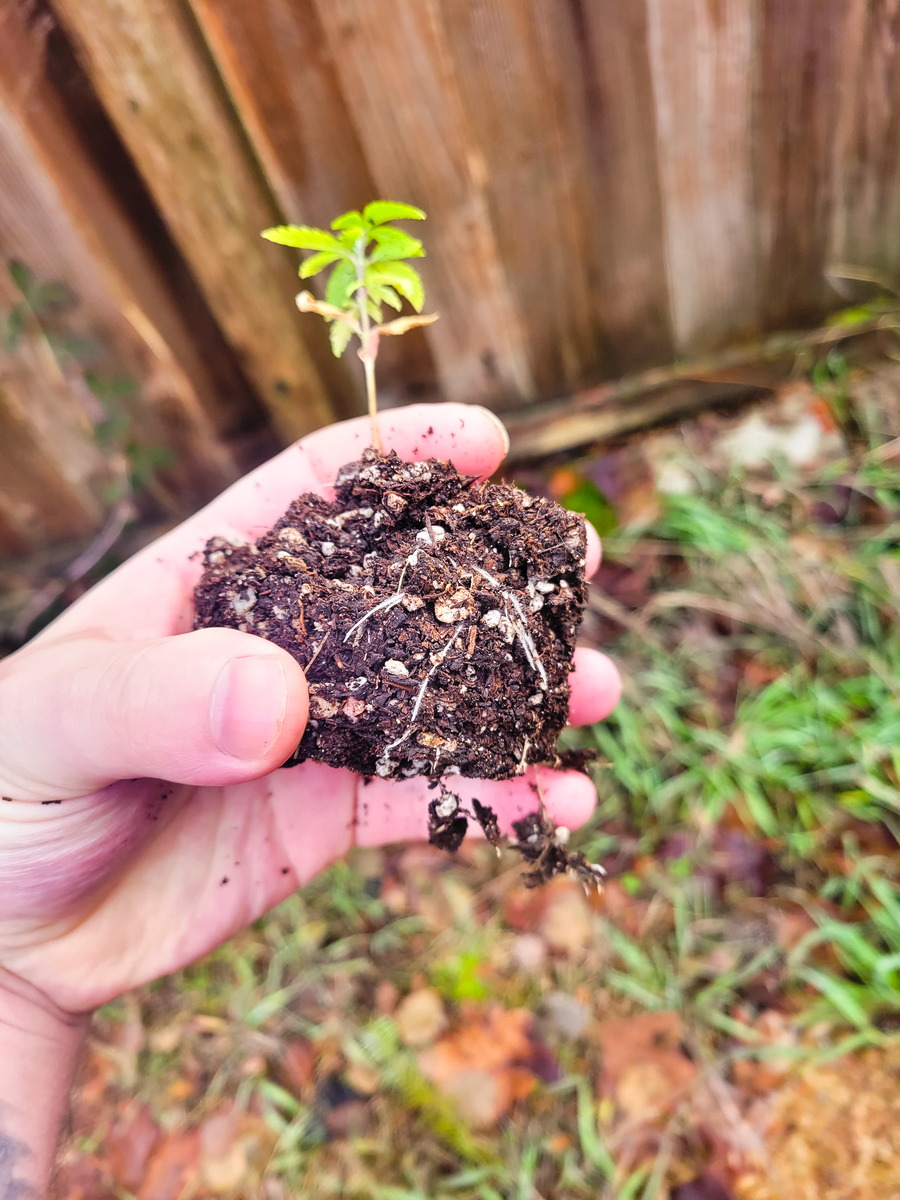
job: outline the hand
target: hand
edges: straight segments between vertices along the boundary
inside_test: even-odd
[[[223,628],[192,632],[192,590],[201,572],[197,553],[214,533],[251,540],[270,526],[302,490],[328,491],[338,466],[358,456],[369,440],[367,421],[355,420],[314,433],[251,474],[103,581],[25,648],[0,664],[0,966],[67,1013],[85,1012],[132,987],[188,964],[258,917],[352,847],[426,837],[426,780],[374,781],[363,789],[360,777],[310,762],[289,770],[277,770],[301,738],[307,715],[306,683],[301,668],[287,653],[254,636]],[[498,467],[507,446],[502,426],[483,408],[446,404],[412,407],[381,417],[383,440],[405,458],[448,457],[466,474],[489,474]],[[475,795],[495,808],[503,826],[535,806],[529,778],[540,777],[547,810],[562,825],[578,825],[592,812],[595,790],[581,774],[539,769],[511,782],[459,782],[464,798]],[[578,651],[570,714],[578,724],[602,719],[618,699],[619,679],[610,661],[593,651]],[[587,571],[596,570],[600,547],[592,540]]]

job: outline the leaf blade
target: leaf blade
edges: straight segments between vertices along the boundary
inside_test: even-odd
[[[303,249],[311,250],[340,252],[342,248],[338,240],[329,232],[309,226],[283,225],[269,228],[261,231],[261,235],[264,239],[277,244]]]
[[[378,200],[366,204],[362,214],[365,220],[372,225],[380,225],[386,222],[405,219],[422,220],[426,219],[426,214],[422,209],[406,203]]]

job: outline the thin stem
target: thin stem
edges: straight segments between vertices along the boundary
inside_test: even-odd
[[[360,318],[361,346],[360,356],[364,367],[368,410],[372,433],[373,447],[381,454],[382,449],[377,419],[377,396],[375,379],[374,358],[372,351],[371,324],[368,309],[368,294],[365,284],[365,252],[366,238],[363,234],[356,243],[356,263],[357,279],[360,285],[356,293]]]

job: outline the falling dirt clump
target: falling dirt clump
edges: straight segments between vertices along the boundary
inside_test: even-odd
[[[531,497],[513,486],[484,483],[460,475],[451,464],[434,461],[410,463],[371,450],[339,471],[334,501],[304,493],[254,545],[236,545],[217,537],[206,545],[203,576],[196,590],[196,628],[224,626],[258,634],[290,652],[304,668],[309,683],[310,721],[291,763],[311,759],[385,778],[462,776],[489,779],[511,778],[533,763],[559,763],[555,742],[566,721],[572,655],[584,601],[585,529],[583,519],[548,500]]]

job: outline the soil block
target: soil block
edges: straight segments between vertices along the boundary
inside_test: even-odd
[[[410,463],[370,450],[338,472],[334,501],[310,493],[299,496],[273,528],[249,546],[214,537],[205,548],[203,576],[197,588],[195,628],[223,626],[257,634],[287,650],[303,666],[309,683],[310,721],[290,764],[311,759],[385,778],[462,776],[487,779],[511,778],[533,763],[557,763],[556,741],[567,717],[572,656],[584,601],[585,528],[583,518],[546,499],[532,497],[512,486],[492,484],[462,476],[449,462]]]

